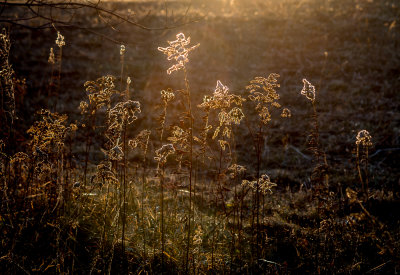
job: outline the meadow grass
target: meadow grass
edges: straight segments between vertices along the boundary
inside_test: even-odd
[[[167,82],[150,101],[142,98],[130,86],[135,77],[127,77],[127,58],[130,48],[120,45],[120,66],[114,70],[121,76],[104,75],[88,81],[81,88],[83,100],[75,106],[74,120],[56,110],[62,109],[57,98],[35,114],[35,121],[27,131],[25,144],[17,146],[13,137],[20,135],[15,117],[18,81],[13,75],[9,60],[11,43],[7,32],[1,33],[1,85],[3,98],[1,116],[3,128],[0,143],[1,201],[0,224],[3,235],[0,252],[1,272],[12,274],[27,273],[104,273],[122,274],[163,273],[180,274],[227,273],[231,274],[288,273],[341,273],[390,272],[399,269],[399,216],[386,211],[399,204],[398,189],[377,186],[371,162],[375,140],[373,131],[359,128],[350,133],[352,151],[341,157],[352,166],[339,172],[328,153],[332,146],[324,131],[325,99],[320,95],[325,81],[315,84],[299,76],[297,88],[282,92],[281,84],[286,76],[263,71],[261,76],[251,76],[241,89],[230,90],[229,84],[214,78],[208,80],[207,89],[193,88],[192,82],[202,65],[197,64],[204,42],[210,51],[214,49],[206,41],[193,41],[182,32],[168,37],[168,46],[151,45],[167,56],[168,65],[158,56]],[[59,31],[56,41],[60,53],[56,56],[50,49],[49,66],[51,70],[50,89],[54,80],[54,70],[58,71],[56,93],[61,93],[65,56],[69,43]],[[300,174],[285,173],[285,162],[294,161],[287,157],[290,148],[305,164]],[[293,121],[302,121],[303,129],[295,139],[303,138],[304,149],[287,139],[291,130],[276,125],[293,125]],[[270,147],[275,147],[275,162],[271,164]],[[286,97],[299,98],[297,105]],[[215,64],[203,65],[209,69]]]

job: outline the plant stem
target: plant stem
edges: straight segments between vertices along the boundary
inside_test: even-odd
[[[191,102],[189,82],[187,76],[187,71],[185,66],[184,68],[184,76],[186,92],[187,99],[188,109],[190,124],[189,132],[190,140],[189,164],[189,202],[188,225],[187,239],[186,262],[186,273],[190,272],[189,271],[189,260],[190,242],[191,228],[191,224],[192,214],[191,216],[192,208],[192,181],[193,159],[193,118],[192,113]]]

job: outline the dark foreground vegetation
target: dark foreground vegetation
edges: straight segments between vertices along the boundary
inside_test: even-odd
[[[105,2],[98,6],[55,6],[41,0],[14,5],[1,4],[0,64],[1,82],[0,143],[0,274],[156,274],[160,273],[179,274],[395,274],[400,271],[400,121],[399,106],[400,98],[399,3],[395,1],[357,0],[236,1],[148,1]]]

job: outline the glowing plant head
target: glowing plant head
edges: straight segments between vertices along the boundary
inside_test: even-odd
[[[177,63],[171,66],[167,71],[168,74],[170,74],[174,71],[179,71],[177,70],[182,69],[186,66],[184,65],[189,62],[188,56],[189,52],[193,50],[199,46],[201,44],[198,44],[189,48],[187,47],[190,43],[190,37],[186,38],[184,34],[180,33],[176,35],[177,40],[172,41],[168,41],[168,42],[170,46],[166,47],[167,48],[159,47],[157,49],[167,55],[167,60],[175,60]]]
[[[234,178],[239,175],[244,173],[245,171],[246,173],[246,167],[245,167],[241,165],[236,164],[232,164],[229,168],[228,166],[228,170],[230,173],[230,178]]]
[[[58,30],[57,34],[56,45],[57,43],[58,47],[62,48],[65,44],[64,37]]]
[[[249,99],[256,104],[255,110],[257,111],[262,123],[267,124],[271,121],[271,117],[270,108],[280,108],[281,106],[277,101],[280,97],[276,90],[276,88],[281,86],[277,83],[279,75],[271,72],[267,78],[263,77],[256,77],[250,81],[250,85],[246,86],[246,88],[250,94],[248,95]]]
[[[89,103],[95,111],[104,106],[108,106],[109,107],[111,103],[111,99],[112,95],[118,93],[115,89],[115,85],[114,83],[115,77],[111,76],[112,75],[108,75],[97,79],[96,81],[87,81],[84,85],[89,99]]]
[[[109,112],[110,128],[121,128],[124,123],[130,124],[137,119],[136,113],[141,113],[140,104],[140,102],[136,101],[128,100],[128,101],[117,103]]]
[[[217,84],[213,94],[215,98],[219,98],[224,97],[228,95],[228,92],[229,88],[221,83],[218,79],[217,82]]]
[[[165,104],[166,104],[175,98],[175,94],[173,93],[172,89],[168,88],[167,90],[162,90],[161,93],[161,97]]]
[[[168,144],[164,145],[159,149],[155,151],[157,157],[153,158],[161,164],[165,164],[167,160],[168,155],[173,154],[175,151],[175,149],[173,145],[171,144]]]
[[[316,101],[315,100],[315,88],[308,80],[304,79],[303,80],[304,85],[302,91],[301,89],[301,94],[307,97],[312,102]]]
[[[369,147],[373,145],[371,140],[373,139],[367,130],[362,130],[360,131],[359,131],[356,137],[356,144],[359,145],[361,144],[362,145],[365,147]]]
[[[285,108],[282,110],[281,117],[287,118],[290,118],[291,116],[291,112],[288,108]]]
[[[229,112],[228,116],[229,115],[231,122],[233,122],[235,124],[239,125],[241,121],[244,117],[244,115],[241,109],[237,107],[235,107]]]

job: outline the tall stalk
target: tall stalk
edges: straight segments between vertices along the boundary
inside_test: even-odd
[[[164,261],[165,243],[164,220],[164,183],[165,165],[168,155],[172,154],[176,151],[172,144],[166,144],[168,145],[164,145],[159,149],[155,151],[156,155],[155,160],[158,161],[157,173],[159,178],[160,184],[161,197],[160,201],[161,207],[161,250],[162,256],[161,254],[162,266],[162,273],[164,270]]]
[[[191,236],[191,230],[192,208],[192,181],[193,159],[193,125],[194,119],[192,115],[191,98],[190,93],[189,82],[187,76],[187,72],[186,67],[183,68],[184,72],[184,77],[185,83],[186,93],[188,108],[188,114],[190,122],[189,135],[190,141],[189,146],[190,144],[189,159],[189,200],[188,223],[187,241],[186,258],[186,271],[188,274],[189,270],[189,256]]]

